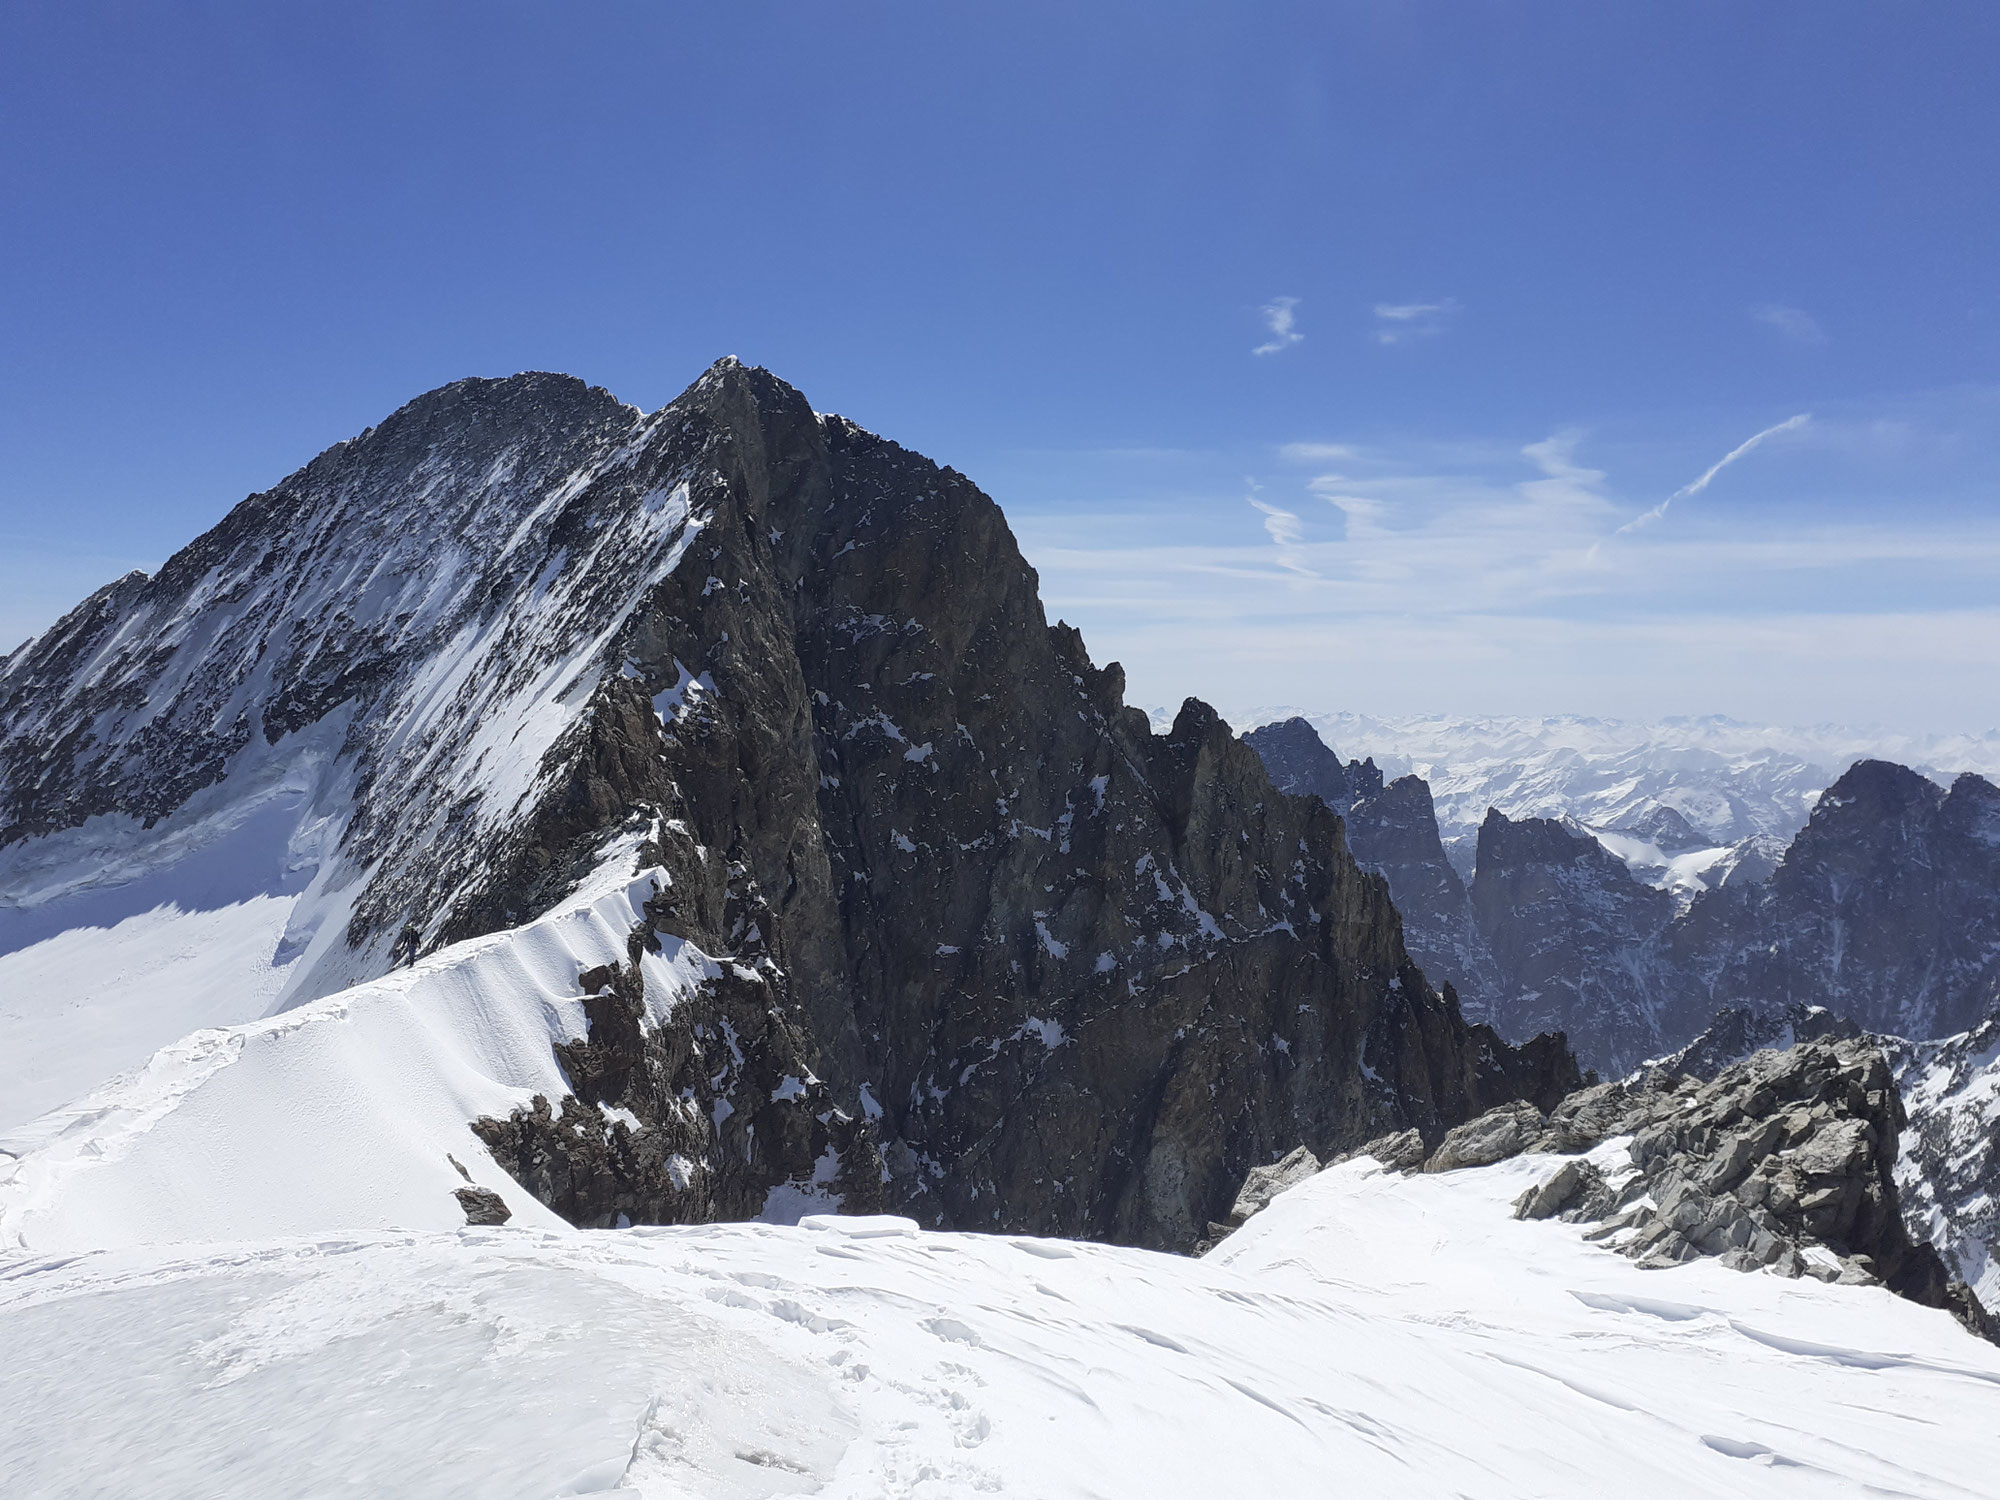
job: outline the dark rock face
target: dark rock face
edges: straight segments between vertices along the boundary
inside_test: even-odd
[[[1297,796],[1315,795],[1344,818],[1348,845],[1361,866],[1384,876],[1404,925],[1404,939],[1411,954],[1435,984],[1451,984],[1469,1018],[1484,1019],[1499,990],[1499,980],[1484,942],[1474,925],[1466,888],[1443,848],[1429,786],[1418,776],[1405,776],[1386,786],[1372,759],[1343,764],[1305,719],[1295,718],[1250,731],[1243,741],[1257,751],[1278,790]]]
[[[1688,925],[1697,974],[1713,975],[1707,993],[1719,1003],[1821,1005],[1878,1033],[1939,1038],[1975,1026],[2000,988],[2000,789],[1974,774],[1959,777],[1948,792],[1906,768],[1879,761],[1861,761],[1829,788],[1767,882],[1737,903],[1720,902]]]
[[[1675,915],[1671,896],[1641,883],[1591,836],[1549,819],[1511,820],[1491,810],[1479,831],[1477,868],[1471,894],[1473,914],[1499,972],[1504,1001],[1496,1012],[1510,1029],[1533,1028],[1541,1017],[1561,1016],[1587,1038],[1580,1055],[1611,1071],[1623,1072],[1659,1048],[1662,1001],[1648,950]]]
[[[1737,1269],[1773,1268],[1790,1275],[1885,1286],[1924,1305],[1945,1308],[1981,1337],[1995,1334],[1976,1295],[1955,1278],[1930,1243],[1911,1238],[1900,1212],[1893,1170],[1906,1117],[1886,1056],[1867,1039],[1807,1041],[1783,1051],[1760,1051],[1704,1082],[1660,1068],[1642,1086],[1602,1085],[1557,1110],[1567,1116],[1563,1144],[1573,1151],[1596,1129],[1632,1135],[1630,1171],[1612,1179],[1567,1165],[1516,1202],[1516,1216],[1602,1222],[1590,1235],[1647,1266],[1664,1266],[1710,1255]]]
[[[1468,1016],[1486,1020],[1502,988],[1502,980],[1486,940],[1476,927],[1468,891],[1443,848],[1429,786],[1422,778],[1407,775],[1354,802],[1348,815],[1348,839],[1359,863],[1384,876],[1405,923],[1406,943],[1428,976],[1454,987]]]
[[[1560,1037],[1512,1048],[1433,990],[1407,952],[1385,881],[1358,868],[1328,807],[1277,793],[1259,758],[1193,699],[1164,738],[1122,700],[1122,672],[1092,664],[1075,630],[1045,621],[1035,581],[995,505],[964,477],[811,407],[782,381],[726,360],[666,409],[648,416],[563,376],[463,382],[428,395],[245,505],[152,578],[121,581],[0,666],[0,846],[113,810],[156,819],[227,776],[247,747],[332,728],[352,802],[339,809],[339,857],[354,903],[320,973],[331,988],[438,945],[523,923],[577,886],[621,837],[660,882],[626,967],[581,975],[590,1031],[559,1053],[573,1093],[475,1126],[482,1141],[533,1192],[575,1222],[668,1221],[769,1212],[780,1188],[906,1212],[927,1222],[1187,1247],[1229,1206],[1244,1172],[1302,1141],[1324,1155],[1392,1129],[1443,1130],[1508,1099],[1552,1105],[1578,1081]],[[639,955],[678,943],[710,963],[712,974],[664,1020],[646,1011]]]
[[[1306,719],[1296,717],[1262,726],[1243,735],[1246,743],[1257,752],[1277,789],[1292,796],[1318,796],[1335,812],[1345,816],[1357,800],[1375,796],[1383,790],[1383,776],[1371,760],[1344,764]]]

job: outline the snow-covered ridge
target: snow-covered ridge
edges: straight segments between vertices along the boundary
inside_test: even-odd
[[[383,977],[261,1021],[192,1033],[77,1102],[0,1136],[0,1246],[53,1251],[183,1240],[458,1227],[465,1218],[454,1191],[472,1181],[501,1195],[522,1225],[565,1227],[490,1158],[467,1123],[482,1115],[503,1116],[538,1092],[557,1098],[568,1090],[551,1045],[586,1034],[576,979],[582,970],[626,960],[627,937],[665,872],[646,871],[625,880],[610,874],[525,928],[466,941]],[[642,959],[647,1002],[659,1018],[716,966],[690,945],[671,941]],[[607,852],[604,870],[630,869],[633,846]]]

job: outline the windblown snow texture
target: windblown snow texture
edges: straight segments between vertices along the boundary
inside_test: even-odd
[[[115,583],[0,666],[0,864],[18,972],[47,977],[57,951],[89,971],[80,927],[143,945],[146,924],[185,920],[176,877],[239,835],[247,852],[197,905],[244,935],[283,925],[271,952],[183,977],[184,988],[242,985],[242,1014],[334,995],[421,955],[530,925],[598,877],[654,880],[618,952],[582,955],[566,984],[560,1079],[521,1099],[531,1068],[511,1055],[491,1073],[516,1089],[459,1136],[574,1218],[692,1218],[823,1195],[900,1205],[926,1222],[1191,1245],[1251,1165],[1303,1139],[1327,1151],[1402,1124],[1438,1130],[1507,1097],[1559,1098],[1576,1073],[1559,1041],[1516,1051],[1439,999],[1404,950],[1385,883],[1355,867],[1328,811],[1274,794],[1257,758],[1196,701],[1159,737],[1067,626],[1050,626],[1000,511],[965,478],[811,407],[782,381],[725,360],[669,407],[648,416],[566,376],[461,382],[424,397],[239,508],[158,574]],[[651,1013],[650,959],[682,950],[716,967],[674,1025]],[[24,1030],[61,1015],[65,993],[13,1002]],[[769,1082],[757,1124],[740,1116],[752,1077]],[[208,1082],[173,1108],[213,1107],[225,1085]],[[143,1063],[152,1035],[115,1064]]]
[[[2000,1351],[1884,1289],[1739,1274],[1708,1260],[1655,1272],[1583,1242],[1575,1225],[1512,1220],[1507,1204],[1568,1158],[1527,1156],[1485,1168],[1405,1178],[1353,1160],[1287,1191],[1205,1259],[1023,1237],[926,1233],[899,1219],[815,1217],[795,1229],[752,1225],[547,1233],[506,1227],[11,1258],[0,1281],[0,1474],[41,1500],[148,1494],[227,1500],[384,1493],[412,1499],[823,1495],[833,1500],[991,1495],[1032,1500],[1368,1494],[1583,1497],[1968,1496],[1991,1490]]]

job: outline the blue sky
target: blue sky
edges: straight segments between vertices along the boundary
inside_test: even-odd
[[[11,646],[124,568],[154,565],[241,499],[425,389],[466,374],[562,368],[653,408],[726,352],[773,368],[813,398],[975,477],[1005,506],[1060,613],[1153,704],[1197,692],[1234,714],[1270,702],[1367,712],[1675,714],[1983,729],[2000,717],[2000,11],[1987,4],[1839,4],[801,5],[6,6],[0,28],[0,639]],[[1648,523],[1623,531],[1757,434],[1778,429]]]

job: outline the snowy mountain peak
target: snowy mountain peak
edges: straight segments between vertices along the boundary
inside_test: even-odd
[[[237,509],[152,578],[124,584],[6,662],[0,695],[0,1024],[32,1044],[82,959],[86,1014],[118,1016],[92,1047],[49,1045],[12,1107],[57,1105],[194,1026],[249,1021],[499,937],[541,952],[538,922],[595,881],[655,880],[617,951],[540,973],[479,1065],[495,1086],[430,1154],[510,1176],[578,1222],[737,1216],[777,1202],[883,1199],[928,1222],[1046,1229],[1163,1244],[1194,1243],[1243,1170],[1276,1140],[1355,1141],[1386,1122],[1437,1129],[1494,1100],[1559,1091],[1575,1074],[1560,1043],[1517,1050],[1463,1021],[1410,963],[1385,886],[1350,859],[1329,813],[1273,795],[1258,759],[1192,699],[1164,737],[1122,704],[1122,672],[1092,664],[1076,631],[1050,624],[1001,512],[964,477],[812,407],[771,374],[727,359],[650,416],[568,376],[461,381],[425,395]],[[668,1016],[649,1011],[648,955],[686,950],[714,968]],[[187,1098],[242,1085],[234,1063]],[[108,1153],[113,1126],[84,1129]]]

